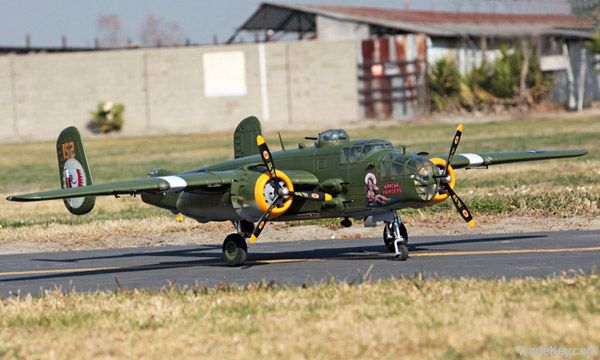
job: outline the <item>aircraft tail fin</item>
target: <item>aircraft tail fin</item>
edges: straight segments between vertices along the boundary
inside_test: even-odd
[[[257,117],[253,116],[249,116],[239,123],[235,130],[233,139],[234,145],[234,157],[236,158],[260,154],[259,153],[258,146],[256,142],[256,136],[262,134],[261,125]]]
[[[76,127],[72,126],[63,130],[58,137],[56,145],[57,151],[59,175],[62,188],[75,188],[87,186],[93,184],[92,176],[90,172],[84,147],[79,131]],[[87,196],[83,197],[64,199],[64,203],[69,212],[76,215],[82,215],[88,213],[93,209],[95,202],[95,196]]]

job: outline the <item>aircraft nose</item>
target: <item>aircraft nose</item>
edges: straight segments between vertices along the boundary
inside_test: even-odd
[[[430,160],[425,159],[417,166],[416,173],[414,179],[415,187],[418,196],[424,201],[430,201],[434,197],[438,187],[439,183],[435,175],[437,175],[436,168],[434,164]]]

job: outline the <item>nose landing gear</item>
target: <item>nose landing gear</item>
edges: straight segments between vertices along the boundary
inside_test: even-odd
[[[409,258],[408,241],[408,234],[405,226],[395,211],[394,214],[394,220],[391,222],[385,222],[383,237],[385,245],[389,252],[394,252],[397,259],[403,261]]]

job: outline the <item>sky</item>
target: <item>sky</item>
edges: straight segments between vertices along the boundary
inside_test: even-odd
[[[150,12],[167,22],[177,22],[181,27],[185,35],[192,43],[199,44],[211,43],[215,34],[219,42],[224,42],[232,35],[236,27],[242,24],[261,3],[257,0],[223,0],[217,1],[197,0],[25,0],[0,0],[0,46],[24,46],[26,34],[30,35],[31,45],[43,47],[60,46],[62,35],[66,36],[68,46],[93,46],[97,35],[96,22],[98,15],[115,14],[119,16],[124,28],[124,36],[135,40],[139,38],[140,29],[143,18]],[[565,13],[570,10],[566,0],[394,0],[293,0],[294,3],[342,4],[346,5],[401,8],[408,2],[410,9],[447,11]]]

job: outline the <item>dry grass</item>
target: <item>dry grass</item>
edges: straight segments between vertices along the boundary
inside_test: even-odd
[[[597,276],[574,275],[540,280],[453,280],[413,278],[352,284],[331,283],[305,288],[290,288],[259,284],[243,288],[191,289],[166,289],[161,292],[140,291],[84,294],[52,292],[38,298],[8,298],[0,301],[0,352],[4,357],[27,358],[199,358],[401,358],[472,358],[493,359],[518,357],[518,347],[556,346],[561,347],[587,347],[600,345],[600,282]]]

